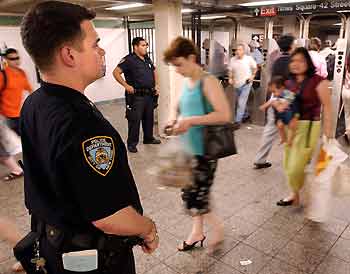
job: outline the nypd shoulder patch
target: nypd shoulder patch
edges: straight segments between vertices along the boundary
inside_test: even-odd
[[[94,171],[103,176],[106,176],[112,168],[115,158],[115,149],[114,142],[112,138],[108,136],[96,136],[84,141],[82,144],[83,153],[86,161]]]

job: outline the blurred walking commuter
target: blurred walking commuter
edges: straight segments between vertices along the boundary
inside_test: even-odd
[[[193,184],[182,190],[182,197],[187,211],[192,217],[193,222],[192,226],[192,230],[185,241],[178,248],[179,251],[185,251],[193,249],[197,243],[203,244],[205,237],[203,229],[203,224],[206,220],[212,227],[212,236],[209,243],[210,252],[215,250],[219,243],[223,242],[223,225],[221,221],[211,210],[210,201],[210,192],[217,166],[217,160],[208,160],[204,154],[204,142],[203,129],[205,125],[228,123],[231,119],[231,113],[229,105],[224,93],[223,89],[216,78],[205,73],[197,62],[198,51],[192,41],[178,36],[171,44],[164,54],[164,61],[176,67],[176,72],[187,78],[184,83],[182,92],[176,102],[174,108],[171,113],[168,125],[173,125],[173,130],[175,134],[182,135],[182,139],[187,150],[194,156],[193,171],[194,178]],[[205,113],[205,103],[211,111],[209,114]]]

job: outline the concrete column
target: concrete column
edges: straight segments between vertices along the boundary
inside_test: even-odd
[[[173,39],[182,35],[182,20],[181,7],[182,5],[181,0],[154,0],[153,2],[155,22],[155,37],[156,59],[156,64],[159,83],[160,94],[158,112],[158,129],[160,134],[162,135],[162,131],[168,119],[169,111],[172,107],[174,103],[174,100],[181,90],[182,84],[182,77],[176,74],[174,68],[169,66],[163,62],[163,53]]]
[[[294,15],[292,16],[287,16],[283,17],[283,34],[292,34],[296,37],[299,38],[300,34],[299,25],[297,21],[297,17]]]

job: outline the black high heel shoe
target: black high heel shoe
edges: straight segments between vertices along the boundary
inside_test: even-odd
[[[187,251],[191,250],[195,248],[197,243],[200,243],[200,247],[203,247],[203,244],[206,238],[206,236],[203,236],[203,239],[195,242],[191,244],[187,244],[186,241],[183,241],[183,247],[181,248],[178,247],[178,251],[184,252],[182,251]]]

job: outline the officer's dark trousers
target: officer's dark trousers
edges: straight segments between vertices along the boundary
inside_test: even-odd
[[[139,141],[140,124],[142,121],[142,125],[144,136],[144,141],[151,141],[153,138],[153,127],[154,119],[153,96],[147,95],[143,96],[133,95],[128,98],[130,103],[127,103],[126,116],[128,123],[128,136],[127,143],[128,147],[136,147]]]
[[[76,272],[68,271],[63,269],[62,256],[48,241],[45,236],[40,242],[41,256],[47,260],[46,265],[46,269],[48,272],[48,274],[82,274],[86,273],[91,274],[134,274],[136,273],[133,253],[131,249],[126,249],[122,252],[118,253],[116,252],[110,253],[112,252],[99,251],[98,266],[98,270],[94,271],[84,272]]]

